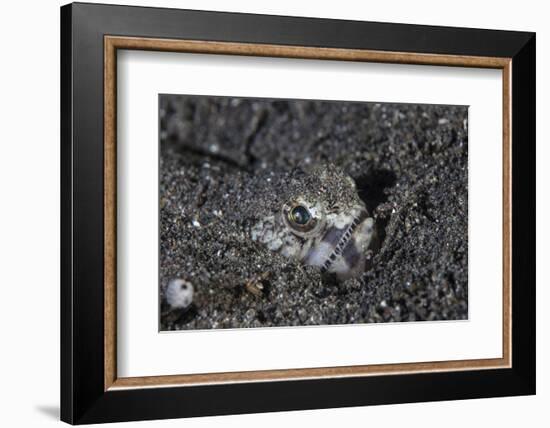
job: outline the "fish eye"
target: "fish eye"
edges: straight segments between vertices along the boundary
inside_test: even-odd
[[[310,221],[312,217],[309,211],[305,206],[301,205],[296,205],[289,213],[289,220],[294,223],[298,225],[303,226],[307,225]]]
[[[296,235],[303,237],[309,236],[316,233],[322,225],[324,221],[324,215],[317,206],[313,206],[300,199],[287,202],[283,205],[282,216],[287,227]]]

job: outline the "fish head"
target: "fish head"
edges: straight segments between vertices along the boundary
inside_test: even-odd
[[[307,171],[295,171],[276,181],[272,192],[270,213],[257,221],[251,228],[252,239],[263,244],[270,250],[309,266],[316,266],[322,271],[336,274],[338,278],[344,280],[350,277],[357,276],[365,270],[367,253],[375,235],[374,220],[369,216],[366,206],[359,196],[355,182],[351,177],[339,169],[329,164],[315,167]]]

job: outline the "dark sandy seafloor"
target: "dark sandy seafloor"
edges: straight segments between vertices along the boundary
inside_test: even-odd
[[[468,107],[453,106],[270,100],[160,95],[160,301],[164,302],[166,286],[172,278],[182,278],[191,282],[194,288],[193,304],[186,310],[170,311],[161,303],[160,330],[285,326],[404,321],[467,319],[468,314]],[[361,277],[340,283],[322,276],[316,268],[301,266],[251,241],[244,232],[248,218],[262,201],[274,198],[280,189],[270,187],[271,177],[280,177],[298,167],[328,162],[334,164],[356,180],[358,192],[375,220],[382,242],[371,268]],[[264,295],[258,296],[247,291],[245,283],[263,274]]]

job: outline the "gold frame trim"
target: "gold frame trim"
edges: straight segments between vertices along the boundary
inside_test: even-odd
[[[508,58],[429,54],[330,48],[241,43],[105,36],[104,41],[104,332],[104,390],[231,383],[367,376],[505,368],[511,367],[511,340],[512,336],[511,301],[511,226],[512,216],[511,195],[512,177],[511,154],[511,105],[512,59]],[[487,68],[502,69],[503,82],[503,287],[503,358],[412,363],[273,370],[118,378],[116,364],[116,154],[116,53],[119,49],[180,52],[186,53],[219,54],[350,61]]]

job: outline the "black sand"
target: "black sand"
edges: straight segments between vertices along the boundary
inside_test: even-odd
[[[187,311],[168,311],[162,304],[161,329],[198,329],[402,321],[467,319],[468,309],[468,164],[467,107],[457,106],[279,101],[161,95],[160,99],[161,131],[160,202],[160,277],[161,301],[168,280],[177,277],[189,280],[195,288],[194,303]],[[275,179],[298,165],[332,162],[355,178],[360,195],[375,218],[383,240],[373,266],[361,279],[338,283],[319,274],[316,269],[297,265],[251,242],[244,232],[246,213],[253,209],[255,200],[273,197],[267,179],[271,170]],[[261,297],[247,291],[246,283],[261,277],[266,291]]]

